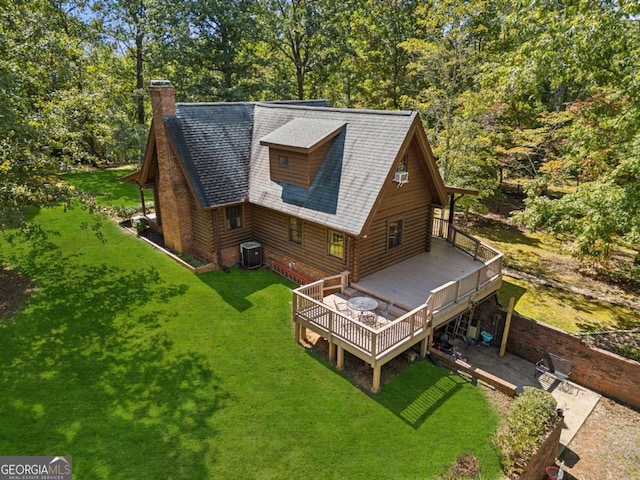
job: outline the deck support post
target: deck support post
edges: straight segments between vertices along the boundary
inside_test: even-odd
[[[340,346],[337,346],[337,369],[340,370],[344,370],[344,348]]]
[[[299,344],[302,343],[301,340],[301,326],[298,322],[294,322],[294,330],[295,342]]]
[[[379,364],[374,364],[376,365],[372,365],[373,369],[372,389],[372,393],[376,394],[379,393],[380,389],[381,373],[381,365]]]
[[[429,331],[426,337],[421,341],[420,348],[420,354],[421,358],[426,358],[426,357],[429,353],[429,346],[433,344],[433,329],[429,327]]]
[[[425,358],[427,354],[428,349],[429,341],[431,337],[431,333],[430,333],[421,341],[420,346],[420,358]]]
[[[330,341],[329,342],[328,347],[328,351],[329,361],[332,363],[336,361],[336,344],[335,344]]]

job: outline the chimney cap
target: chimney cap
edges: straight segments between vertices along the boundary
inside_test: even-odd
[[[153,87],[167,87],[171,86],[171,82],[168,80],[151,80],[150,82],[150,86]]]

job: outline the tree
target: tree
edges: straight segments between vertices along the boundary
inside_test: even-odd
[[[27,1],[6,3],[0,5],[0,118],[0,229],[18,223],[22,218],[22,207],[26,205],[49,205],[62,201],[68,201],[72,193],[70,189],[57,180],[57,174],[64,165],[64,159],[53,157],[47,141],[47,132],[42,128],[46,121],[46,113],[43,108],[57,89],[74,85],[78,55],[77,44],[65,28],[73,22],[61,7],[48,2]]]
[[[165,28],[153,28],[150,34],[153,41],[150,63],[152,70],[171,73],[171,80],[178,86],[181,97],[192,100],[209,99],[228,101],[238,101],[250,99],[258,93],[255,66],[259,62],[254,47],[257,41],[256,29],[255,4],[247,0],[226,0],[215,2],[200,0],[191,0],[182,3],[164,2],[158,6],[158,19]]]
[[[640,221],[638,187],[640,180],[639,160],[640,84],[637,74],[639,67],[640,41],[637,5],[604,1],[596,5],[579,2],[565,6],[555,35],[566,43],[564,54],[566,66],[562,74],[568,90],[577,92],[577,98],[563,104],[568,120],[558,132],[559,158],[553,161],[564,164],[564,168],[555,168],[546,161],[541,164],[545,172],[553,180],[554,171],[571,171],[581,184],[576,191],[558,199],[540,196],[540,189],[530,189],[525,211],[515,216],[517,220],[533,228],[544,228],[555,233],[569,233],[574,239],[574,253],[586,261],[607,264],[615,242],[624,241],[638,250],[640,244],[638,234]]]
[[[262,39],[272,51],[270,58],[271,65],[276,71],[277,76],[286,80],[291,76],[287,73],[292,67],[295,80],[292,93],[299,99],[306,99],[307,78],[310,73],[326,60],[327,47],[332,40],[330,26],[335,11],[341,9],[341,3],[328,0],[262,0],[260,14]]]
[[[410,76],[414,90],[403,97],[405,104],[418,109],[423,113],[445,183],[478,188],[481,192],[481,199],[492,196],[497,186],[497,172],[493,149],[495,139],[496,111],[492,106],[490,94],[481,89],[479,74],[491,25],[486,4],[482,1],[460,3],[450,0],[442,0],[422,4],[417,11],[418,35],[400,44],[411,57]]]
[[[145,70],[147,47],[147,42],[151,25],[157,25],[154,18],[157,5],[157,0],[88,0],[94,18],[93,24],[103,37],[103,41],[111,46],[116,53],[127,54],[133,58],[135,63],[135,86],[134,93],[136,110],[135,117],[138,125],[146,125],[145,104]]]

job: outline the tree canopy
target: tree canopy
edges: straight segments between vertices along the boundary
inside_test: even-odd
[[[499,198],[501,181],[516,180],[529,184],[526,209],[513,217],[525,225],[571,236],[575,253],[584,258],[607,258],[614,243],[622,242],[638,251],[640,234],[640,4],[624,0],[552,0],[538,3],[520,0],[347,0],[340,2],[324,0],[134,0],[10,0],[0,4],[0,223],[4,226],[19,218],[22,205],[43,205],[70,199],[75,193],[58,180],[59,173],[79,165],[115,165],[139,163],[149,120],[148,80],[156,77],[172,81],[181,101],[233,101],[327,97],[337,107],[419,109],[446,183],[480,190],[480,199]],[[575,186],[561,197],[544,196],[545,188],[557,184]]]

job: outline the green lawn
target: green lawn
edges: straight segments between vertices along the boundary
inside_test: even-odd
[[[120,182],[120,178],[132,173],[137,170],[128,168],[114,169],[96,170],[88,172],[74,172],[65,174],[64,179],[68,182],[76,186],[80,190],[92,193],[96,199],[96,203],[101,206],[126,207],[139,207],[140,203],[139,188],[134,184]],[[152,194],[148,189],[145,193],[146,204],[153,206]]]
[[[29,239],[8,236],[0,241],[0,259],[32,277],[36,288],[25,310],[0,324],[0,386],[0,450],[5,455],[73,455],[75,479],[245,479],[319,478],[379,479],[434,478],[463,451],[478,455],[486,479],[500,477],[498,458],[489,439],[499,420],[481,389],[425,361],[417,362],[373,397],[362,392],[333,368],[295,344],[290,316],[291,285],[267,270],[218,272],[195,276],[111,222],[103,222],[99,235],[82,225],[94,225],[94,220],[83,210],[48,209],[32,213],[31,221],[47,234]]]

